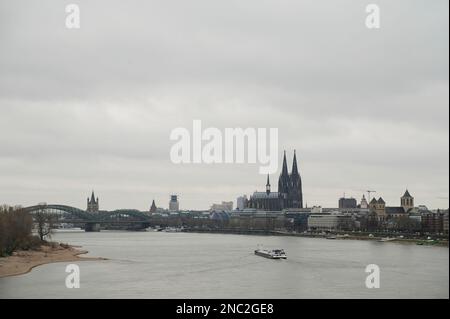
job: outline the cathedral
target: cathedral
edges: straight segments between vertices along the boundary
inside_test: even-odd
[[[270,182],[269,176],[267,176],[266,191],[264,192],[254,192],[248,201],[247,208],[251,208],[263,210],[280,211],[289,208],[303,208],[303,200],[301,176],[298,171],[296,154],[294,149],[294,153],[292,169],[290,175],[288,172],[286,156],[286,152],[284,152],[282,171],[278,180],[278,192],[272,192]]]

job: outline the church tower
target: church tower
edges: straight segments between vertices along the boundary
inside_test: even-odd
[[[401,198],[401,205],[406,213],[408,211],[413,208],[414,208],[414,197],[411,196],[408,190],[406,190],[404,194]]]
[[[364,194],[363,195],[361,200],[360,207],[362,209],[367,209],[369,206]]]
[[[303,208],[303,203],[302,184],[301,177],[298,171],[296,155],[296,151],[294,149],[294,153],[292,169],[290,177],[289,201],[289,207],[292,208]]]
[[[288,172],[286,156],[286,151],[284,151],[284,153],[282,171],[279,177],[278,186],[278,191],[280,194],[280,198],[282,202],[282,208],[284,208],[288,207],[288,198],[290,186],[290,180]]]
[[[269,195],[271,191],[271,187],[269,177],[269,173],[267,176],[266,191],[267,195]]]
[[[91,198],[92,199],[87,198],[87,212],[93,213],[97,213],[99,210],[99,201],[98,196],[95,200],[94,191],[92,191]]]
[[[155,213],[157,210],[156,203],[155,205],[155,200],[153,200],[149,211],[151,213]]]

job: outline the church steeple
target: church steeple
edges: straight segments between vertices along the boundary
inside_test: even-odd
[[[286,151],[284,151],[283,163],[282,170],[282,174],[283,176],[287,176],[288,174],[287,162],[286,157]]]
[[[286,198],[288,197],[286,197],[289,191],[290,178],[289,175],[287,165],[286,155],[286,151],[284,151],[282,170],[282,171],[279,177],[278,184],[278,192],[284,195],[281,195]]]
[[[292,175],[299,175],[297,166],[296,151],[294,150],[293,164],[292,169]]]
[[[149,211],[151,212],[149,213],[153,213],[156,212],[157,208],[155,202],[155,200],[153,200]]]
[[[92,191],[90,200],[88,197],[87,200],[87,212],[91,212],[91,213],[100,211],[99,210],[99,203],[98,196],[96,199],[95,196],[93,189]]]
[[[266,191],[267,194],[270,194],[271,190],[271,187],[269,177],[269,173],[267,176]]]

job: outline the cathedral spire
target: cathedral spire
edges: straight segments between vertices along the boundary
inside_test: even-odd
[[[294,150],[293,164],[292,169],[292,175],[299,175],[297,166],[296,151]]]
[[[284,151],[283,163],[282,170],[282,174],[283,176],[287,176],[288,174],[287,164],[286,155],[286,151]]]
[[[267,176],[266,191],[266,192],[268,195],[271,191],[271,187],[269,177],[269,173]]]

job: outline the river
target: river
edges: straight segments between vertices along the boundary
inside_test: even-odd
[[[80,268],[80,289],[67,289],[65,283],[67,263],[56,263],[39,266],[27,274],[0,279],[0,298],[449,298],[449,247],[418,246],[413,244],[385,243],[372,241],[340,240],[278,236],[260,236],[212,234],[149,232],[123,232],[103,231],[87,233],[82,232],[58,233],[53,236],[53,240],[82,246],[89,251],[88,256],[105,257],[109,260],[75,262]],[[272,260],[253,255],[253,250],[261,243],[265,248],[284,248],[288,256],[288,260]],[[380,269],[380,288],[368,289],[365,284],[368,274],[364,271],[368,264],[377,264]]]

